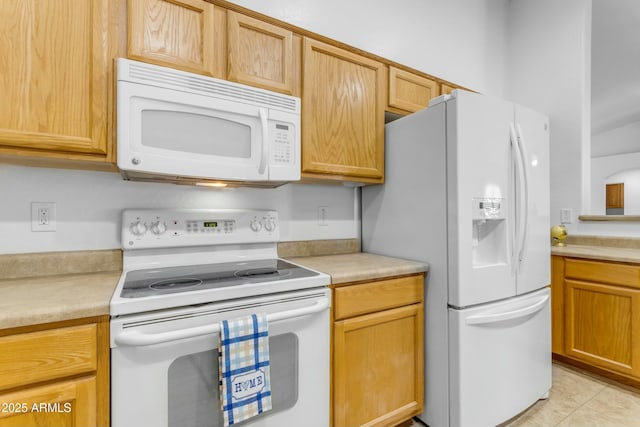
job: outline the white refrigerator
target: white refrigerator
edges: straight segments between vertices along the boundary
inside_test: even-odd
[[[365,252],[405,258],[429,263],[425,287],[425,407],[419,418],[430,426],[479,427],[495,426],[520,413],[541,398],[546,398],[551,385],[550,285],[549,125],[547,117],[524,107],[496,98],[459,90],[432,101],[430,107],[387,124],[385,130],[385,184],[362,188],[362,241]]]

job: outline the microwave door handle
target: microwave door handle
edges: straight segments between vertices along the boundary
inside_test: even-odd
[[[220,323],[216,322],[208,325],[159,333],[145,333],[137,331],[126,331],[114,336],[114,342],[121,346],[144,346],[157,344],[196,337],[204,335],[219,333],[220,329]],[[300,317],[317,313],[326,310],[330,305],[329,298],[324,297],[311,306],[273,313],[267,315],[267,322],[273,322]]]
[[[267,163],[268,151],[268,122],[267,118],[268,112],[265,108],[259,108],[259,114],[261,125],[262,133],[262,137],[261,156],[258,171],[260,175],[264,174],[266,167]]]

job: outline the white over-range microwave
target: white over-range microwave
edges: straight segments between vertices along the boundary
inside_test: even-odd
[[[300,179],[300,98],[218,79],[125,59],[117,59],[117,163],[123,177],[130,180],[210,185],[252,185],[272,187]]]

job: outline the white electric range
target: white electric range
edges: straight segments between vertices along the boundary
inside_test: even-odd
[[[289,425],[325,426],[329,424],[329,309],[330,303],[329,276],[277,258],[279,227],[277,212],[264,210],[125,210],[122,219],[123,273],[111,300],[112,426],[117,427],[148,425],[173,427],[222,426],[218,389],[217,343],[220,321],[254,313],[266,313],[269,322],[272,399],[273,409],[242,424],[253,427],[271,427]]]

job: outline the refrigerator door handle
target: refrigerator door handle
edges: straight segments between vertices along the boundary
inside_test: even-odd
[[[470,316],[465,319],[465,323],[471,325],[478,325],[495,323],[524,317],[542,310],[542,309],[549,299],[549,295],[544,295],[531,305],[523,308],[499,313],[483,314]]]
[[[515,262],[519,266],[524,250],[525,240],[527,233],[527,229],[529,201],[529,186],[526,161],[524,155],[521,135],[512,124],[511,126],[512,138],[515,138],[513,145],[515,153],[516,161],[515,161],[518,186],[516,188],[516,205],[518,221],[516,229]]]
[[[527,152],[523,134],[520,124],[516,125],[517,144],[522,168],[521,170],[523,179],[522,182],[522,192],[520,200],[521,215],[519,240],[518,249],[518,261],[521,262],[524,256],[524,251],[526,243],[526,239],[529,223],[528,213],[529,215],[529,170],[526,155]]]
[[[514,167],[512,182],[521,182],[519,160],[516,129],[514,123],[510,123],[510,133],[512,157],[512,163]],[[518,264],[519,248],[518,244],[519,240],[520,230],[519,224],[514,221],[513,232],[510,239],[511,247],[511,257],[512,275],[517,276]],[[514,187],[513,194],[514,200],[510,205],[516,210],[520,196],[518,188]]]

